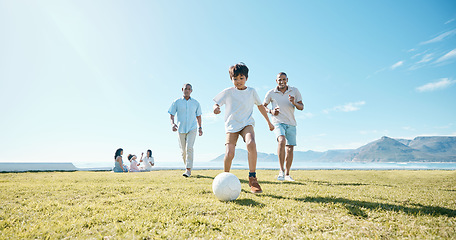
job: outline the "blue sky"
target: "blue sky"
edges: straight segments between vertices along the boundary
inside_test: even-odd
[[[247,85],[256,88],[261,99],[274,86],[276,74],[281,71],[287,72],[290,84],[301,91],[306,109],[295,114],[298,120],[298,151],[357,148],[384,135],[397,138],[412,138],[425,135],[456,135],[456,1],[169,1],[0,1],[0,140],[2,162],[26,161],[71,162],[112,162],[115,149],[122,147],[126,155],[152,149],[157,162],[180,161],[176,134],[171,131],[167,110],[173,100],[182,95],[181,88],[184,82],[192,83],[194,90],[192,96],[202,104],[204,135],[197,138],[195,146],[196,161],[207,161],[224,153],[224,132],[223,115],[212,115],[213,96],[231,85],[227,67],[241,61],[251,68]],[[257,144],[259,152],[276,153],[276,141],[260,114],[255,110]],[[246,149],[240,141],[238,147]]]

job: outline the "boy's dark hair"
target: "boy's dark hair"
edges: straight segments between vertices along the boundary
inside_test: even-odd
[[[242,62],[240,62],[229,68],[230,79],[239,75],[243,75],[247,78],[248,78],[248,74],[249,70],[247,66]]]
[[[128,156],[128,160],[132,161],[131,160],[131,158],[135,155],[129,154]]]
[[[152,157],[152,152],[149,148],[149,150],[147,150],[147,152],[149,155],[149,157]],[[147,155],[146,154],[146,156],[147,156]]]

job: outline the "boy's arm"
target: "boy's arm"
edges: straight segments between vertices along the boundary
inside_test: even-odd
[[[267,122],[269,127],[270,131],[273,131],[274,129],[274,127],[272,123],[271,123],[267,114],[267,110],[266,110],[267,108],[263,105],[257,105],[258,108],[260,112],[263,116]]]
[[[269,113],[275,116],[276,116],[280,113],[279,108],[280,107],[277,107],[273,109],[271,109],[267,108],[268,104],[266,103],[263,104],[263,105],[266,109],[267,113]]]

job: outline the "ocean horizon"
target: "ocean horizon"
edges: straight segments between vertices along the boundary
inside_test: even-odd
[[[456,170],[456,162],[395,162],[383,163],[361,162],[297,162],[292,164],[292,170]],[[106,162],[79,162],[75,163],[67,162],[0,162],[0,172],[13,172],[36,171],[111,171],[114,165]],[[223,170],[223,162],[218,161],[202,162],[194,162],[193,170]],[[152,169],[153,171],[160,170],[184,170],[184,164],[181,162],[157,162]],[[260,162],[256,165],[258,170],[279,170],[278,162]],[[232,169],[248,170],[248,161],[242,162],[232,162]]]
[[[362,162],[294,162],[291,169],[298,170],[336,170],[340,169],[353,170],[456,170],[456,162],[388,162],[384,163]],[[194,161],[194,169],[223,169],[223,162],[213,161],[200,161],[202,162]],[[184,169],[184,165],[183,162],[156,162],[153,168],[157,170],[176,169]],[[95,168],[112,168],[115,164],[103,163],[73,163],[76,167],[81,169],[88,168],[92,169]],[[278,170],[279,166],[277,162],[257,162],[257,169]],[[248,161],[243,162],[232,162],[232,169],[248,169]]]

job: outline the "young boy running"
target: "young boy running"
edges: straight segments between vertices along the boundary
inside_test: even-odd
[[[271,131],[275,129],[268,117],[266,107],[262,103],[255,89],[250,87],[245,86],[248,76],[248,67],[243,63],[239,63],[229,68],[230,78],[234,86],[226,89],[221,92],[213,99],[215,102],[213,109],[215,114],[221,113],[220,107],[226,104],[225,120],[226,142],[226,151],[224,159],[224,171],[229,173],[232,161],[235,155],[235,149],[239,134],[244,139],[248,152],[249,174],[249,184],[252,193],[262,193],[262,190],[257,180],[256,175],[257,152],[256,147],[254,130],[253,105],[257,105],[260,112],[267,122]]]

